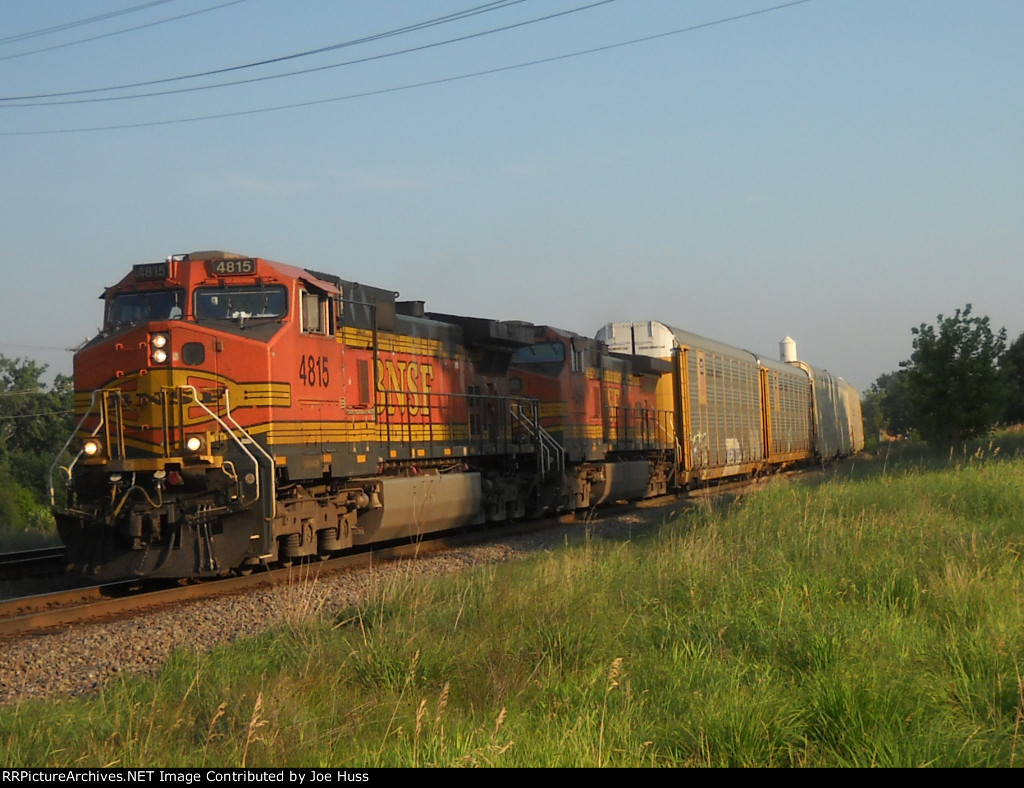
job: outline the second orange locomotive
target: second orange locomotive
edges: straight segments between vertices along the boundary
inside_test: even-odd
[[[210,577],[465,525],[589,507],[610,500],[651,496],[704,480],[760,470],[784,463],[851,453],[859,448],[859,400],[841,380],[807,367],[766,361],[654,323],[609,325],[598,340],[530,324],[424,313],[422,302],[397,302],[395,293],[259,258],[220,252],[198,252],[138,266],[105,294],[104,329],[75,355],[76,407],[82,419],[72,440],[75,456],[61,471],[65,491],[54,512],[74,566],[104,577]],[[624,346],[624,326],[665,329],[660,343]],[[729,354],[742,356],[721,373],[713,365]],[[777,394],[788,386],[798,389],[783,403]]]

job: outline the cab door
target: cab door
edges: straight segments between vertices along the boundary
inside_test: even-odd
[[[330,294],[302,281],[298,293],[300,322],[295,355],[292,362],[295,366],[295,398],[298,405],[299,427],[302,445],[302,476],[308,478],[332,473],[333,450],[341,440],[342,416],[341,408],[343,373],[342,345],[336,339],[333,300]]]

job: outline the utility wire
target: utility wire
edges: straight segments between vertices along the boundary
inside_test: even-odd
[[[170,2],[174,2],[178,0],[151,0],[150,2],[120,10],[99,15],[42,29],[0,38],[0,44],[11,43],[62,31],[89,24],[133,13]]]
[[[59,392],[45,391],[38,389],[30,389],[28,390],[0,391],[0,397],[30,395],[49,395]]]
[[[212,114],[167,120],[62,129],[10,132],[0,132],[0,136],[48,135],[117,130],[163,126],[253,115],[284,110],[301,108],[398,92],[496,74],[603,52],[704,29],[782,10],[814,1],[812,0],[795,0],[786,3],[708,22],[597,47],[496,68],[415,83],[328,98],[225,113]]]
[[[292,77],[343,68],[347,65],[355,65],[405,54],[422,51],[508,31],[578,12],[615,2],[615,0],[598,0],[597,2],[522,21],[518,23],[445,40],[376,55],[370,55],[327,65],[318,65],[314,68],[265,76],[186,88],[177,88],[170,90],[160,90],[147,93],[136,93],[126,96],[105,96],[101,98],[79,98],[66,101],[45,101],[15,104],[9,104],[6,106],[51,106],[67,104],[86,104],[101,101],[122,101],[128,99],[172,95],[179,93],[194,93],[201,90],[211,90],[215,88],[230,87]],[[220,71],[231,71],[235,69],[248,67],[234,67],[234,69],[225,69]],[[512,0],[518,4],[526,0]],[[114,88],[100,88],[100,90],[109,90]],[[289,59],[290,56],[277,59]],[[2,102],[8,99],[0,98]],[[166,82],[172,80],[160,80]]]
[[[137,88],[221,74],[302,58],[424,29],[519,4],[528,0],[498,0],[487,4],[433,19],[365,37],[279,57],[213,70],[147,81],[96,88],[51,93],[20,96],[1,96],[0,101],[4,102],[56,98]],[[148,96],[179,92],[186,92],[191,89],[185,89],[118,97],[109,97],[91,100],[99,101]],[[14,106],[46,106],[79,103],[88,103],[88,100],[25,103]],[[244,84],[245,80],[236,83],[222,83],[226,85]],[[305,72],[292,72],[300,75]],[[290,76],[290,73],[277,76]],[[602,0],[609,3],[614,0]],[[206,88],[190,88],[196,90]],[[217,87],[222,85],[206,86]]]
[[[29,51],[8,55],[0,56],[0,61],[13,59],[47,52],[80,44],[103,39],[160,25],[217,10],[244,2],[249,0],[230,0],[230,2],[225,2],[218,5],[143,24],[82,39],[67,42]]]
[[[0,421],[10,421],[28,419],[36,419],[49,416],[71,415],[75,413],[75,410],[48,410],[40,411],[36,413],[0,416]]]
[[[71,348],[52,346],[44,346],[25,344],[21,344],[0,342],[0,348],[17,348],[41,350],[58,350],[70,352],[75,352],[75,348]]]

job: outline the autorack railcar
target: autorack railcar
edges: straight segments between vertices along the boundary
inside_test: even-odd
[[[781,344],[786,361],[774,361],[656,321],[609,323],[596,336],[613,350],[661,358],[672,365],[673,374],[662,383],[662,401],[674,410],[683,455],[676,471],[679,486],[811,461],[820,462],[851,455],[864,447],[860,401],[854,388],[840,378],[795,359],[795,343],[787,337]]]

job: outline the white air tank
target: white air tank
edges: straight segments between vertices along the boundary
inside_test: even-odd
[[[795,340],[788,336],[779,342],[780,360],[787,363],[792,363],[796,362],[798,358]]]

